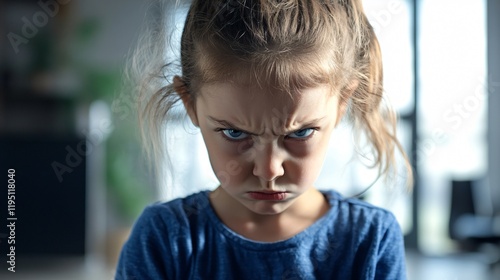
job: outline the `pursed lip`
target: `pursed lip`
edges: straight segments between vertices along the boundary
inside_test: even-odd
[[[286,193],[288,193],[288,191],[249,191],[249,193],[255,193],[270,194]]]
[[[252,191],[247,193],[247,194],[250,198],[254,200],[265,201],[281,201],[285,200],[288,196],[288,192],[284,191]]]

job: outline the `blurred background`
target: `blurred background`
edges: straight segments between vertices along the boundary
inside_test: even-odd
[[[175,178],[153,177],[147,170],[138,139],[134,93],[122,89],[122,76],[125,60],[135,46],[141,28],[167,14],[174,36],[180,36],[187,7],[158,11],[156,1],[80,0],[1,0],[0,7],[0,171],[6,175],[0,201],[0,250],[0,279],[113,279],[118,255],[134,221],[145,206],[156,201],[173,199],[204,189],[213,189],[218,184],[210,168],[201,137],[194,128],[181,122],[164,133],[170,144],[166,149],[175,160],[174,168]],[[500,110],[500,18],[500,2],[493,0],[364,0],[365,10],[380,40],[384,62],[384,80],[387,97],[400,114],[399,137],[411,158],[416,176],[413,192],[407,192],[402,184],[404,176],[385,182],[377,182],[361,198],[394,212],[405,234],[409,279],[500,279]],[[376,172],[367,168],[354,149],[352,132],[346,123],[335,130],[324,168],[316,184],[319,189],[336,189],[348,197],[360,193],[376,179]],[[9,172],[15,175],[15,207],[16,229],[16,274],[8,271],[9,238],[7,189]],[[169,58],[175,51],[164,54]]]

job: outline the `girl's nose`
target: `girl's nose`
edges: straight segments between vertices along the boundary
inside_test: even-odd
[[[283,154],[279,147],[274,143],[268,143],[256,148],[257,148],[256,155],[254,163],[253,174],[263,180],[267,182],[274,181],[279,177],[284,175],[283,160]]]

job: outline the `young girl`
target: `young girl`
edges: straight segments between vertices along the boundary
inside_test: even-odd
[[[181,100],[191,121],[201,131],[213,170],[221,184],[215,190],[196,193],[184,198],[148,206],[136,222],[129,239],[122,249],[115,279],[406,279],[402,233],[393,215],[389,212],[352,198],[344,198],[335,191],[319,191],[313,187],[321,168],[332,132],[344,116],[348,116],[355,129],[365,133],[373,148],[375,165],[383,176],[394,170],[395,149],[404,154],[395,136],[395,120],[393,112],[382,109],[382,70],[379,46],[373,30],[364,14],[360,0],[194,0],[189,8],[181,40],[181,72],[171,80],[172,84],[158,89],[151,97],[147,95],[149,87],[142,87],[140,100],[145,102],[141,114],[144,125],[143,136],[150,141],[153,153],[157,153],[160,124],[169,116],[174,105]],[[161,71],[172,65],[165,62]]]

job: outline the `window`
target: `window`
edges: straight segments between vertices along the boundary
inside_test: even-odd
[[[486,110],[487,104],[486,81],[486,1],[462,1],[443,0],[437,1],[423,0],[419,6],[420,14],[418,21],[419,31],[419,76],[418,109],[419,131],[418,166],[420,173],[420,202],[419,206],[421,246],[422,250],[431,253],[440,253],[453,249],[452,244],[448,238],[447,226],[449,217],[451,181],[478,178],[486,175],[487,164],[486,153]]]

